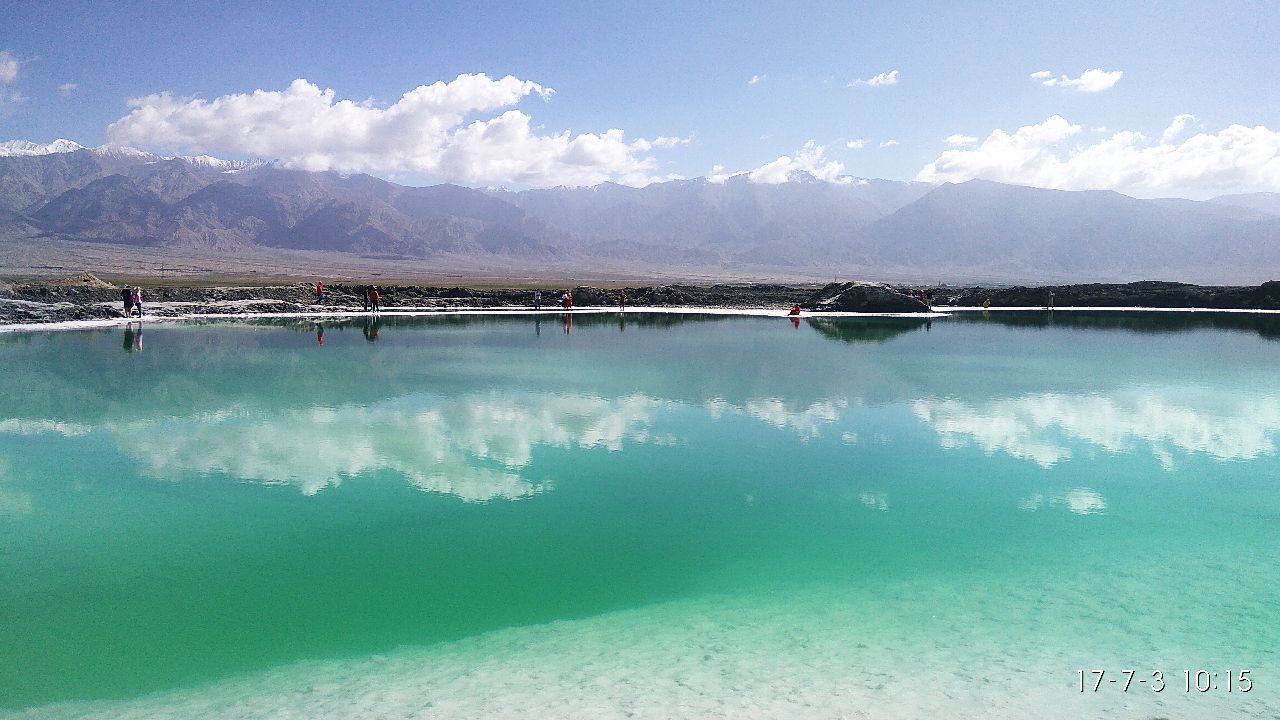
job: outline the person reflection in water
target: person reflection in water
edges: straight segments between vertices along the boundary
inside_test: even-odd
[[[316,329],[316,339],[319,347],[324,347],[324,330],[323,325],[317,324]]]
[[[799,329],[800,325],[800,319],[797,317],[791,317],[790,319],[794,329]]]
[[[564,317],[564,330],[565,334],[569,334],[572,332],[573,324],[573,319],[572,315],[566,314]]]
[[[382,323],[381,319],[375,319],[371,321],[366,320],[363,329],[363,333],[366,340],[372,343],[378,341],[380,328]]]
[[[128,352],[141,352],[143,348],[143,341],[142,324],[139,322],[135,331],[132,323],[126,323],[123,340],[123,349]]]

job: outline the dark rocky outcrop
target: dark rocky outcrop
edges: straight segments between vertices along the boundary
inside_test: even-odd
[[[1280,309],[1280,281],[1273,280],[1254,287],[1204,286],[1171,282],[1147,281],[1122,284],[1085,284],[1030,287],[1020,286],[1001,288],[940,288],[934,292],[935,306],[978,306],[989,299],[992,307],[1046,307],[1052,292],[1055,307],[1141,307],[1164,308],[1261,309]]]
[[[838,312],[888,313],[906,313],[929,312],[929,307],[918,299],[906,293],[884,284],[860,282],[830,283],[813,294],[801,305],[805,309],[813,311]]]

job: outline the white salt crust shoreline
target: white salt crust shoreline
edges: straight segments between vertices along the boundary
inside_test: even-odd
[[[372,313],[361,311],[339,311],[334,312],[264,313],[196,313],[158,317],[97,319],[43,323],[21,323],[0,325],[0,333],[13,332],[66,331],[120,327],[130,323],[173,323],[204,320],[282,319],[309,319],[319,322],[373,317]],[[377,315],[381,317],[473,316],[548,316],[618,314],[617,308],[601,307],[581,307],[568,311],[557,309],[536,310],[520,308],[504,309],[484,308],[446,309],[432,310],[389,307]],[[1047,311],[1043,306],[1024,306],[989,308],[960,306],[948,307],[933,312],[921,313],[802,312],[798,318],[943,318],[955,313],[1027,311]],[[792,318],[786,312],[771,308],[744,308],[654,307],[630,306],[623,314],[707,315]],[[1089,312],[1178,313],[1280,315],[1280,310],[1250,309],[1124,307],[1120,306],[1065,306],[1054,308],[1053,312]],[[195,304],[180,302],[173,306]]]

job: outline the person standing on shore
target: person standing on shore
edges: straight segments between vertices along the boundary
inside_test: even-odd
[[[316,303],[318,304],[322,302],[324,291],[324,287],[323,282],[318,280],[316,284],[315,289]]]
[[[369,296],[371,311],[376,313],[380,311],[379,302],[380,298],[380,294],[376,286],[369,289]]]
[[[625,310],[626,297],[625,289],[620,289],[618,293],[619,311],[621,312]]]
[[[362,290],[362,295],[363,311],[368,313],[370,306],[370,286],[364,286]]]
[[[535,312],[541,310],[541,304],[542,298],[540,290],[535,290],[533,296],[533,303]]]
[[[143,317],[142,296],[141,287],[134,286],[132,294],[132,303],[138,314],[139,319]]]
[[[125,317],[130,317],[133,305],[133,294],[132,289],[126,286],[121,290],[121,297],[123,305],[123,312]]]

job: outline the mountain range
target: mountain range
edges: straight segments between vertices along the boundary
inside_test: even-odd
[[[447,184],[410,188],[366,175],[294,170],[264,161],[228,161],[206,156],[168,158],[117,145],[90,149],[63,139],[46,145],[15,141],[0,143],[0,243],[35,246],[54,240],[241,254],[267,248],[321,251],[385,260],[467,256],[476,267],[548,263],[589,268],[594,262],[644,270],[696,267],[701,273],[733,275],[748,267],[828,279],[834,275],[947,281],[1066,282],[1159,279],[1206,283],[1255,283],[1280,276],[1280,193],[1230,195],[1203,201],[1172,199],[1140,200],[1111,191],[1057,191],[978,181],[944,185],[849,178],[830,183],[799,172],[780,184],[759,184],[740,174],[718,182],[704,178],[664,182],[636,188],[607,183],[591,187],[524,190],[476,189]]]

